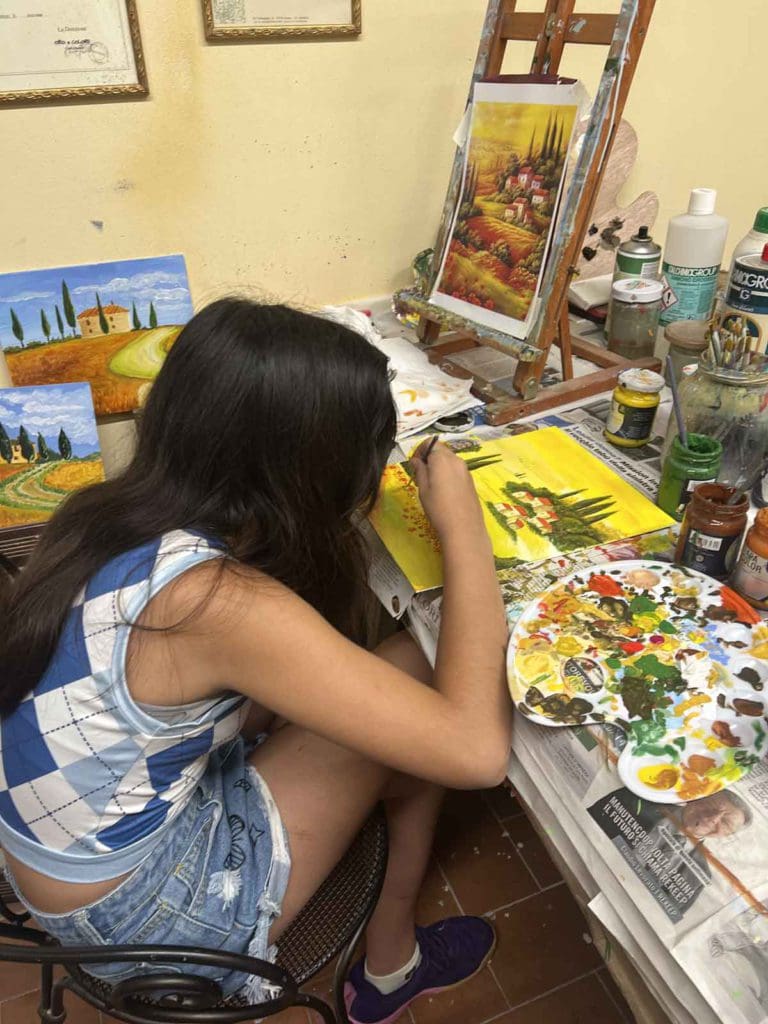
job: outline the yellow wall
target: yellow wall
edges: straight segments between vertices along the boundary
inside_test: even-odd
[[[196,304],[232,289],[254,289],[309,304],[381,295],[408,281],[411,256],[433,241],[452,159],[451,136],[461,114],[486,0],[363,0],[364,33],[358,41],[210,45],[204,41],[199,0],[137,0],[152,95],[144,101],[3,109],[4,193],[0,271],[182,251],[186,256]],[[668,217],[684,210],[690,186],[707,185],[719,189],[719,210],[731,218],[730,246],[749,228],[756,207],[768,202],[768,144],[761,123],[768,4],[763,0],[659,0],[626,113],[640,137],[640,156],[625,198],[650,188],[659,192],[662,213],[654,233],[662,237]],[[605,50],[572,47],[562,69],[594,84]],[[581,0],[576,10],[616,10],[619,0]],[[521,70],[530,48],[518,43],[511,55]],[[534,9],[542,3],[520,1],[520,9]]]

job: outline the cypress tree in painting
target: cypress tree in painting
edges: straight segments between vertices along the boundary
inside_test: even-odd
[[[57,304],[55,307],[55,312],[58,330],[60,339],[64,339],[64,325],[60,310]]]
[[[71,444],[63,428],[61,428],[58,438],[58,447],[61,458],[67,460],[72,458],[72,451]]]
[[[556,157],[559,161],[564,154],[562,153],[563,137],[563,124],[561,121],[558,136],[556,148]]]
[[[45,312],[42,308],[40,311],[41,321],[41,327],[44,334],[47,342],[51,340],[50,339],[51,327]]]
[[[157,316],[153,302],[151,301],[149,311],[149,328],[156,328],[158,324]]]
[[[0,456],[5,462],[10,463],[12,459],[12,450],[10,440],[6,431],[2,423],[0,423]]]
[[[552,138],[552,116],[550,112],[547,124],[542,149],[542,159],[545,160],[549,158],[551,152]]]
[[[54,457],[48,447],[44,437],[41,433],[38,433],[37,439],[38,457],[38,462],[44,462],[51,461]]]
[[[35,451],[26,428],[22,425],[20,425],[18,438],[22,457],[28,462],[30,462],[34,460]]]
[[[96,292],[96,298],[100,328],[103,334],[109,334],[109,325],[104,314],[99,294]]]
[[[139,319],[137,310],[135,302],[133,302],[132,307],[132,325],[134,330],[141,330],[141,323]]]
[[[11,308],[10,313],[12,332],[23,348],[24,346],[24,330],[13,308]]]
[[[62,299],[65,319],[72,331],[72,337],[77,336],[77,322],[68,287],[66,281],[62,280]]]

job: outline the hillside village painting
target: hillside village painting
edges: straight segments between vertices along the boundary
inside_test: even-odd
[[[0,529],[40,523],[50,518],[58,505],[72,492],[103,479],[103,471],[90,386],[86,382],[57,385],[0,389]]]
[[[14,273],[0,275],[0,343],[4,351],[13,383],[18,386],[86,381],[92,385],[96,414],[128,413],[138,407],[149,382],[155,377],[170,347],[193,312],[183,256],[174,255]]]
[[[449,445],[467,464],[483,509],[486,528],[491,539],[497,571],[510,570],[569,552],[661,530],[672,525],[672,519],[568,435],[554,426],[511,437],[487,440],[471,435]],[[416,592],[443,585],[443,568],[439,542],[420,503],[417,488],[402,463],[386,467],[377,504],[369,517],[372,525]]]
[[[431,301],[467,318],[521,338],[526,336],[550,239],[578,109],[573,85],[479,83],[475,88],[462,190],[443,262]]]

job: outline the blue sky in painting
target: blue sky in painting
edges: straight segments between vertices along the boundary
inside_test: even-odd
[[[166,256],[0,274],[0,344],[4,348],[19,344],[11,331],[10,308],[14,310],[23,327],[25,343],[35,340],[44,340],[40,311],[45,310],[51,329],[51,338],[59,338],[54,306],[59,307],[67,331],[62,298],[62,280],[67,283],[76,315],[95,304],[97,290],[103,305],[113,302],[130,310],[135,301],[142,325],[148,326],[149,302],[154,302],[159,325],[184,324],[193,314],[184,259],[181,255]]]
[[[60,429],[64,429],[71,442],[74,454],[80,457],[100,452],[90,386],[83,383],[62,384],[9,388],[0,389],[0,421],[10,437],[17,437],[19,425],[24,425],[34,442],[40,432],[50,447],[56,448]]]

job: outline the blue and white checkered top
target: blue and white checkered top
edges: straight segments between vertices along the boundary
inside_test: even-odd
[[[131,698],[126,681],[126,652],[131,627],[152,597],[164,586],[193,566],[223,555],[221,546],[195,533],[175,531],[113,559],[92,578],[71,608],[53,657],[42,679],[15,711],[0,722],[0,845],[18,859],[50,877],[76,882],[108,880],[132,869],[147,857],[189,799],[205,769],[210,752],[237,735],[249,710],[247,698],[231,696],[175,707],[142,706]]]

